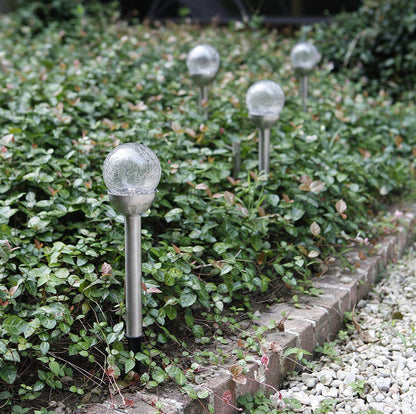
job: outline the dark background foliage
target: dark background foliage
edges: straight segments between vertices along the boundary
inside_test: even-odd
[[[385,88],[397,98],[401,96],[408,96],[407,91],[414,91],[414,86],[416,82],[416,2],[404,0],[364,0],[362,5],[358,11],[334,17],[333,21],[329,26],[321,26],[322,30],[317,32],[315,39],[321,46],[323,53],[334,62],[338,69],[347,68],[355,79],[363,76],[367,78],[369,87],[373,91],[380,88]]]

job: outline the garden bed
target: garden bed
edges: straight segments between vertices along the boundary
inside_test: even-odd
[[[415,146],[414,106],[393,101],[385,90],[368,93],[365,80],[352,82],[343,71],[335,72],[322,47],[323,61],[310,78],[310,95],[307,112],[302,111],[298,81],[289,63],[290,50],[300,37],[283,32],[262,30],[237,23],[224,27],[168,24],[163,27],[122,21],[108,9],[97,8],[92,12],[78,5],[65,20],[45,22],[28,8],[1,18],[0,158],[0,406],[14,413],[26,412],[24,406],[43,413],[49,402],[43,398],[65,389],[75,396],[105,389],[116,378],[131,375],[137,360],[146,368],[134,386],[153,390],[172,381],[193,397],[197,364],[223,364],[221,359],[212,362],[218,348],[234,336],[247,343],[252,352],[261,352],[261,342],[250,343],[250,335],[244,333],[256,310],[284,300],[295,302],[301,293],[318,294],[310,280],[323,273],[336,258],[342,261],[351,244],[374,244],[393,223],[379,220],[379,213],[411,187]],[[148,145],[159,157],[163,171],[156,200],[142,220],[145,343],[141,353],[129,354],[124,337],[124,282],[123,219],[110,205],[102,176],[102,164],[109,151],[118,144],[133,141]],[[287,98],[279,122],[272,128],[271,171],[267,180],[257,172],[257,132],[246,116],[245,93],[251,84],[264,78],[279,82]],[[186,71],[186,53],[199,42],[210,43],[221,53],[221,69],[209,92],[209,120],[205,120],[198,105],[197,91]],[[238,177],[232,177],[232,142],[241,141],[242,166]],[[238,359],[243,367],[247,354],[239,354]],[[313,30],[304,34],[313,42]]]

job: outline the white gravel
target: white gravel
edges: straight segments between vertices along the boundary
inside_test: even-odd
[[[318,410],[324,400],[332,399],[333,409],[324,412],[340,414],[360,413],[383,414],[416,414],[416,245],[413,245],[397,263],[388,267],[381,280],[374,288],[366,299],[359,302],[354,313],[354,319],[359,326],[352,329],[345,340],[336,339],[333,349],[333,356],[323,355],[315,364],[311,372],[307,370],[288,379],[281,391],[283,398],[295,398],[303,404],[302,408],[293,410],[294,412],[313,413]]]

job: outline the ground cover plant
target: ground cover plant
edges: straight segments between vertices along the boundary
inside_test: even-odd
[[[264,306],[308,290],[308,281],[352,243],[376,240],[380,230],[372,224],[380,210],[409,188],[414,168],[413,157],[416,150],[414,106],[393,101],[387,93],[368,94],[364,83],[350,81],[344,73],[333,73],[333,66],[326,56],[310,80],[309,112],[302,112],[297,82],[289,63],[289,52],[299,37],[275,30],[253,29],[238,23],[225,27],[188,25],[152,25],[120,21],[113,6],[95,8],[93,14],[80,3],[64,19],[46,22],[29,7],[0,19],[0,374],[0,405],[5,412],[44,412],[55,391],[63,390],[83,396],[93,388],[102,388],[131,372],[137,360],[146,368],[140,377],[131,378],[137,387],[155,388],[172,380],[193,398],[207,396],[191,388],[200,364],[220,364],[223,358],[202,352],[226,341],[229,334],[241,335],[243,351],[234,354],[243,360],[248,352],[259,348],[251,338],[244,338],[241,319],[249,317],[260,298]],[[102,164],[109,151],[118,144],[137,140],[153,149],[161,161],[163,174],[152,209],[144,215],[142,233],[145,343],[141,353],[129,354],[124,338],[124,283],[123,218],[110,206],[102,176]],[[257,134],[245,110],[245,93],[251,84],[263,78],[278,81],[287,97],[280,121],[272,130],[271,174],[268,180],[257,174]],[[197,91],[186,72],[186,52],[200,41],[212,44],[223,58],[219,75],[210,90],[209,120],[205,120],[197,102]],[[231,145],[234,140],[241,140],[243,165],[239,177],[232,177]]]

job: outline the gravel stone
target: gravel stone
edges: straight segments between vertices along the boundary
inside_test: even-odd
[[[315,363],[312,372],[306,371],[289,379],[282,391],[284,398],[299,398],[304,407],[298,412],[313,413],[320,407],[323,400],[329,398],[336,400],[334,414],[350,414],[362,412],[377,411],[387,414],[416,414],[416,335],[413,336],[413,327],[416,323],[416,243],[398,262],[390,266],[380,282],[372,290],[366,299],[359,302],[355,308],[354,319],[360,325],[361,331],[351,331],[349,337],[343,341],[336,339],[334,349],[336,358],[332,359],[329,355],[324,355]],[[342,276],[339,281],[348,284],[353,280],[348,276]]]

